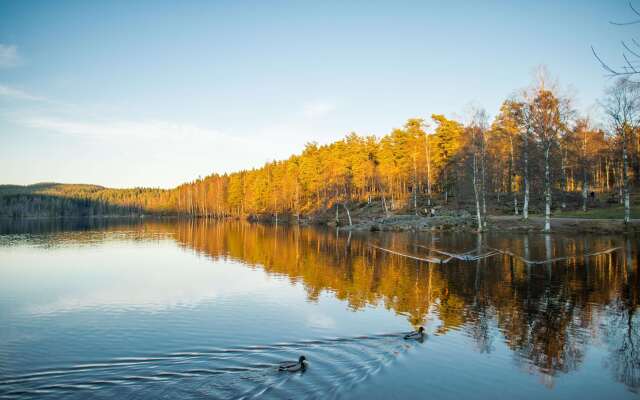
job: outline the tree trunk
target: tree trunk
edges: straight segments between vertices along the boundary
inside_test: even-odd
[[[428,199],[427,199],[429,208],[431,205],[431,199],[432,195],[431,190],[431,162],[430,157],[429,138],[429,134],[426,134],[425,139],[425,148],[427,164],[427,191]]]
[[[624,174],[623,170],[624,168],[622,165],[619,170],[618,177],[618,183],[619,199],[619,203],[622,204],[624,203]],[[623,150],[623,154],[627,151]]]
[[[622,157],[623,163],[622,174],[622,178],[624,201],[624,223],[629,225],[630,219],[630,197],[628,177],[628,165],[627,150],[626,141],[627,143],[626,127],[624,127],[622,134]]]
[[[514,152],[513,139],[510,135],[510,149],[509,172],[509,190],[513,196],[514,208],[514,213],[516,216],[519,214],[518,205],[517,194],[515,188],[514,169],[515,165],[514,160]]]
[[[483,224],[480,203],[480,199],[478,187],[477,168],[477,152],[474,152],[473,157],[473,184],[476,212],[478,231],[481,232],[483,231]]]
[[[389,210],[387,206],[385,197],[384,193],[381,193],[383,206],[385,213],[386,218],[389,218],[390,215]]]
[[[529,179],[528,174],[529,176],[528,159],[528,129],[526,129],[524,137],[523,154],[523,159],[524,167],[523,165],[524,193],[523,216],[523,220],[528,220],[529,198]]]
[[[346,203],[343,203],[343,207],[345,210],[347,214],[349,225],[351,228],[352,224],[352,220],[350,214],[350,212],[347,206],[346,207]]]
[[[417,174],[416,152],[414,150],[413,159],[413,167],[414,171],[413,178],[413,203],[415,214],[418,215],[417,200],[418,185]]]
[[[561,208],[564,210],[566,207],[566,195],[567,187],[566,164],[566,149],[561,149],[561,171],[562,181],[561,188],[562,192],[561,194],[562,198],[561,203]]]
[[[582,198],[583,202],[582,207],[583,212],[586,212],[587,208],[588,192],[588,185],[586,169],[585,169],[583,173],[583,179]]]
[[[545,151],[544,155],[545,159],[545,174],[544,179],[545,191],[544,195],[545,199],[545,217],[544,232],[550,232],[550,219],[551,197],[551,193],[550,170],[549,160],[550,150],[550,143],[545,145]]]
[[[447,173],[447,168],[445,164],[444,169],[444,180],[443,184],[444,188],[444,200],[445,204],[448,204],[448,181],[447,183],[448,178]]]
[[[583,134],[582,163],[583,174],[582,181],[582,196],[583,200],[582,209],[585,213],[587,209],[588,191],[588,185],[589,187],[587,172],[587,158],[586,154],[587,144],[587,137],[586,130]]]
[[[604,160],[604,174],[601,178],[602,191],[608,193],[608,195],[611,191],[610,176],[608,160],[608,156],[606,156]]]
[[[295,202],[296,214],[297,222],[299,222],[300,218],[300,206],[299,201],[300,203],[299,196],[299,182],[296,182],[296,187]]]
[[[481,191],[482,209],[482,213],[485,217],[487,212],[486,201],[486,182],[485,163],[486,153],[485,144],[484,131],[482,130],[480,131],[481,157]],[[485,227],[486,221],[483,217],[483,228]]]

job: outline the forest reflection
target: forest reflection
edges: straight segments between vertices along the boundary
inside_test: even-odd
[[[439,335],[458,329],[472,337],[479,352],[492,352],[495,340],[502,340],[514,353],[518,363],[524,369],[542,374],[547,384],[553,384],[553,376],[558,373],[567,373],[580,367],[591,341],[603,341],[609,349],[609,367],[615,378],[633,390],[640,389],[640,324],[636,312],[640,300],[637,237],[573,237],[542,235],[487,235],[453,234],[443,235],[379,234],[353,235],[343,232],[232,223],[221,224],[202,221],[181,223],[176,226],[175,238],[181,245],[213,258],[230,258],[303,284],[310,301],[316,301],[323,292],[329,292],[356,311],[370,305],[381,305],[404,316],[414,325],[426,324],[430,316],[440,324],[434,329]],[[462,252],[470,249],[488,247],[509,250],[528,259],[547,259],[565,256],[574,258],[530,266],[518,258],[503,254],[471,262],[455,261],[443,265],[424,263],[377,250],[372,244],[406,254],[420,255],[429,254],[428,248]],[[582,256],[619,246],[621,250],[594,256]],[[494,327],[498,328],[500,339],[496,336]]]
[[[591,345],[604,345],[608,354],[606,364],[615,379],[634,391],[640,390],[640,321],[637,315],[640,293],[638,238],[621,236],[586,236],[491,234],[478,235],[466,233],[372,233],[356,234],[309,228],[273,226],[235,222],[218,222],[203,220],[177,220],[169,222],[149,221],[96,227],[88,226],[40,226],[51,246],[69,236],[70,231],[101,232],[105,234],[127,230],[137,240],[162,237],[176,242],[183,248],[216,260],[233,259],[246,265],[303,285],[309,301],[317,301],[323,293],[330,293],[356,311],[371,306],[381,306],[407,318],[412,325],[426,325],[439,335],[458,330],[472,339],[478,351],[491,353],[500,340],[512,351],[519,368],[541,375],[546,384],[552,385],[556,375],[579,369]],[[508,254],[470,261],[452,260],[445,264],[425,263],[379,250],[374,245],[400,253],[424,257],[435,254],[436,249],[454,253],[463,253],[475,249],[502,249],[531,260],[571,257],[565,260],[533,264]],[[38,231],[33,227],[12,226],[3,230],[4,234]],[[585,255],[617,247],[616,251],[590,256]],[[75,242],[91,236],[86,235],[76,235]]]

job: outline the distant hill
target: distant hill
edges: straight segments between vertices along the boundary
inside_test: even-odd
[[[30,185],[0,185],[0,196],[11,194],[34,194],[57,193],[61,194],[65,193],[88,192],[93,192],[108,189],[102,186],[89,184],[68,184],[49,182],[43,182]]]
[[[46,182],[29,185],[0,185],[0,217],[21,218],[25,217],[112,216],[132,216],[144,214],[171,214],[173,209],[170,205],[170,191],[159,189],[136,188],[132,189],[112,189],[97,185],[85,184],[67,184]]]

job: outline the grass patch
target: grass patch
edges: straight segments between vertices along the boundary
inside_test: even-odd
[[[613,206],[615,207],[588,209],[586,212],[580,211],[557,211],[551,216],[556,217],[582,218],[593,219],[623,219],[624,215],[624,206]],[[640,206],[631,206],[631,218],[634,219],[640,218]]]

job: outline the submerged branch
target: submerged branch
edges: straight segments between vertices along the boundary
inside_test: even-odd
[[[451,253],[439,250],[426,247],[426,246],[419,245],[417,246],[449,257],[447,260],[455,259],[463,261],[477,261],[481,259],[488,258],[500,253],[494,250],[484,254],[473,255],[472,253],[477,252],[477,248],[463,253]]]
[[[435,249],[432,251],[463,261],[475,261],[493,256],[499,254],[498,252],[494,251],[489,252],[484,254],[473,255],[466,253],[460,254],[450,253],[442,251]]]
[[[552,258],[541,260],[529,260],[508,250],[497,249],[493,248],[488,248],[490,251],[484,254],[472,255],[476,250],[472,250],[464,253],[457,254],[435,249],[420,245],[416,246],[447,256],[449,258],[443,259],[432,257],[419,257],[403,253],[370,244],[369,246],[379,250],[418,261],[440,264],[445,264],[454,259],[467,262],[476,261],[494,256],[500,254],[507,255],[520,260],[527,265],[536,265],[560,261],[576,259],[580,257],[588,257],[609,254],[622,248],[616,247],[601,251],[579,255]]]
[[[450,260],[444,260],[437,258],[433,257],[425,258],[414,256],[398,252],[388,249],[380,247],[373,245],[369,245],[370,247],[386,252],[415,260],[427,262],[432,263],[441,264],[446,262]]]
[[[516,258],[528,265],[535,265],[542,264],[559,261],[576,259],[580,257],[588,257],[606,254],[609,254],[622,248],[620,247],[615,247],[609,249],[597,252],[571,256],[563,257],[552,258],[543,260],[529,260],[525,258],[507,250],[491,249],[497,253],[508,255],[512,257]]]

